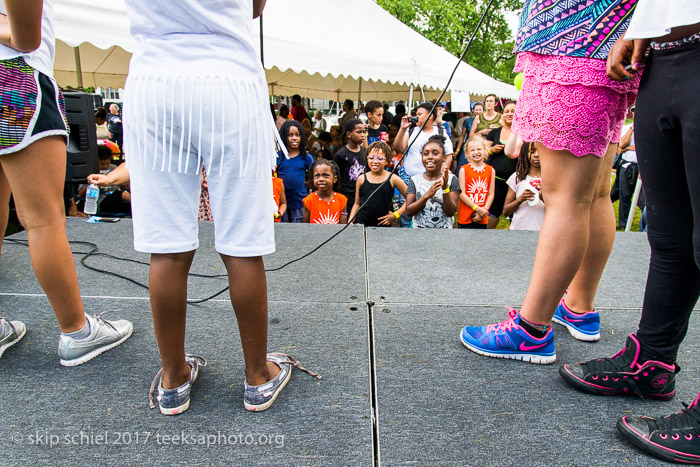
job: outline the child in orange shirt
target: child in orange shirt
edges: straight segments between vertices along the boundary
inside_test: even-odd
[[[487,149],[486,141],[481,135],[475,135],[467,141],[467,155],[470,161],[459,169],[459,182],[461,191],[459,196],[458,217],[459,228],[480,229],[486,229],[488,222],[488,211],[494,199],[495,193],[495,172],[491,166],[485,164]]]
[[[334,191],[338,186],[338,177],[339,169],[337,165],[334,161],[323,159],[317,159],[310,167],[309,172],[312,184],[317,191],[315,191],[304,198],[303,223],[330,224],[345,224],[347,221],[347,197]]]
[[[278,178],[276,172],[273,171],[273,197],[275,204],[276,208],[274,212],[274,222],[281,222],[281,218],[287,210],[286,196],[285,194],[283,180],[280,178]]]

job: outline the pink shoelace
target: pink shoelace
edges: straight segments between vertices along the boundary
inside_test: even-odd
[[[488,325],[486,328],[486,332],[487,334],[495,331],[497,333],[502,332],[506,332],[520,327],[515,323],[515,318],[518,316],[517,311],[513,309],[509,309],[509,318],[502,322],[494,324]]]

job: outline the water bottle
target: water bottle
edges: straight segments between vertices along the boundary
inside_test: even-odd
[[[97,201],[99,197],[100,189],[96,184],[90,184],[86,192],[86,197],[84,211],[85,214],[94,215],[97,211]]]

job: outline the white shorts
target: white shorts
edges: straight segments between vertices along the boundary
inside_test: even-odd
[[[174,77],[141,75],[128,77],[125,89],[124,112],[124,143],[131,183],[134,246],[137,251],[152,253],[174,253],[192,251],[199,246],[197,218],[200,194],[200,167],[206,166],[209,193],[215,226],[215,246],[218,253],[238,257],[260,256],[274,252],[274,223],[271,209],[272,189],[272,169],[276,154],[274,144],[274,122],[270,114],[265,83],[245,83],[226,77]]]

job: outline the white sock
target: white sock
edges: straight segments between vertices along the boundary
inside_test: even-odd
[[[90,323],[86,316],[86,321],[84,325],[80,330],[69,333],[61,333],[64,335],[72,338],[78,340],[83,339],[89,336],[90,334]]]

